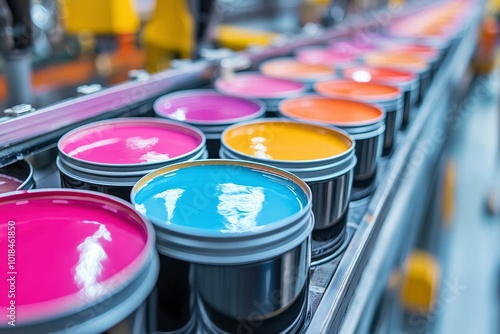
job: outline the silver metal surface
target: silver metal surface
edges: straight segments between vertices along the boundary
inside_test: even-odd
[[[342,218],[346,212],[350,201],[353,178],[353,171],[351,168],[348,172],[333,179],[321,182],[309,183],[308,184],[311,189],[313,199],[312,208],[315,219],[315,230],[320,230],[329,228],[338,223]]]
[[[359,182],[366,181],[374,177],[377,170],[377,165],[382,155],[385,130],[385,123],[380,123],[377,129],[368,133],[356,134],[352,134],[356,141],[356,149],[357,163],[354,169],[354,181]]]
[[[359,221],[356,231],[325,291],[321,295],[319,304],[309,325],[306,332],[311,334],[324,333],[335,333],[339,332],[343,323],[347,326],[344,333],[352,333],[358,324],[365,308],[380,292],[381,285],[385,286],[385,281],[380,279],[376,274],[363,276],[369,278],[370,285],[358,284],[365,268],[367,262],[372,254],[373,246],[378,235],[387,231],[411,228],[405,232],[405,238],[397,238],[395,234],[391,234],[385,241],[386,251],[392,250],[397,251],[394,243],[405,243],[410,236],[406,233],[415,233],[416,228],[410,224],[403,224],[397,220],[385,221],[389,208],[403,203],[393,201],[396,190],[406,169],[407,163],[419,140],[431,131],[435,135],[441,130],[431,123],[433,116],[442,117],[443,113],[436,113],[436,105],[443,103],[449,98],[450,90],[454,83],[460,80],[472,55],[477,39],[477,34],[482,6],[477,6],[475,13],[471,13],[473,18],[468,27],[466,33],[455,52],[449,54],[448,59],[444,62],[419,110],[417,115],[412,121],[407,133],[401,133],[397,138],[398,144],[396,149],[385,168],[377,189],[369,201],[365,211],[361,205],[361,218],[357,220],[350,217],[349,221]],[[378,252],[376,256],[380,259],[379,266],[383,265],[387,256],[392,253]],[[407,197],[401,195],[400,200],[412,201]],[[360,214],[355,210],[351,210],[352,214]],[[356,291],[355,299],[351,298]],[[313,273],[313,283],[315,278]]]
[[[5,59],[2,68],[6,77],[8,90],[9,94],[7,104],[9,106],[25,103],[31,103],[33,98],[31,79],[32,56],[27,52],[20,52],[19,54]]]
[[[388,153],[393,149],[396,136],[402,125],[403,116],[404,110],[404,96],[403,94],[399,100],[398,98],[398,104],[392,109],[385,108],[386,114],[385,123],[384,142],[383,146],[384,150],[384,155]]]
[[[9,176],[14,177],[22,182],[16,190],[27,190],[35,188],[34,172],[33,167],[29,162],[25,160],[21,160],[9,165],[0,168],[0,174],[8,175]]]
[[[407,126],[410,119],[410,115],[412,107],[411,99],[411,95],[414,94],[411,90],[410,88],[409,90],[408,90],[404,92],[403,105],[403,114],[401,126],[404,128]]]
[[[102,85],[98,84],[88,84],[90,85],[86,85],[78,86],[76,90],[79,95],[86,95],[98,92],[99,91],[103,89]]]
[[[255,312],[259,312],[262,319],[270,318],[284,311],[298,296],[308,282],[310,261],[310,237],[298,246],[278,257],[265,261],[237,266],[194,265],[195,281],[196,290],[203,302],[224,315],[233,319],[251,319]]]
[[[4,110],[4,114],[7,116],[14,117],[20,116],[27,113],[35,111],[35,109],[29,104],[19,104]]]

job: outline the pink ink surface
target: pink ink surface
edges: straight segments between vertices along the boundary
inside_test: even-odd
[[[136,122],[118,120],[109,122],[92,124],[68,134],[61,139],[59,145],[61,151],[73,158],[94,163],[119,164],[135,164],[161,162],[186,154],[196,149],[202,142],[202,137],[192,130],[186,129],[184,125],[167,124],[156,121],[146,121],[138,118]]]
[[[344,50],[339,50],[324,48],[306,48],[296,52],[296,59],[303,63],[333,66],[340,66],[348,64],[356,63],[356,58],[357,54],[353,52],[347,52]]]
[[[194,91],[190,92],[183,92],[171,94],[159,99],[155,106],[156,113],[163,117],[174,119],[179,121],[210,123],[230,123],[258,116],[263,112],[262,107],[259,103],[241,98],[221,94],[214,91],[205,91],[201,90],[198,92]]]
[[[215,84],[217,89],[222,92],[232,95],[250,98],[284,98],[288,96],[305,92],[305,84],[289,80],[280,79],[267,77],[256,73],[252,73],[250,74],[242,74],[236,75],[232,78],[227,80],[218,79]]]
[[[11,176],[3,174],[0,174],[0,194],[3,193],[16,190],[24,182],[20,180]]]
[[[0,251],[5,255],[1,265],[2,272],[8,276],[10,272],[15,272],[15,298],[9,298],[5,285],[5,277],[2,281],[2,294],[0,294],[0,315],[6,320],[6,308],[11,300],[15,300],[17,320],[20,323],[73,311],[80,307],[93,304],[95,300],[111,293],[125,284],[144,262],[146,247],[150,242],[146,226],[133,210],[120,203],[111,202],[100,195],[86,194],[82,192],[60,191],[36,191],[29,193],[17,193],[0,197]],[[15,260],[13,264],[9,264],[7,256],[11,239],[15,241]],[[9,236],[7,231],[15,231],[15,237]]]

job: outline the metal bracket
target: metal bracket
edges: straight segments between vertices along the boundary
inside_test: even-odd
[[[15,117],[19,116],[35,111],[35,107],[34,109],[30,104],[20,104],[4,110],[4,114],[7,116],[11,117]]]
[[[89,84],[91,85],[86,85],[78,86],[76,89],[77,93],[81,96],[83,95],[87,95],[95,93],[102,90],[103,89],[102,85],[98,84]]]

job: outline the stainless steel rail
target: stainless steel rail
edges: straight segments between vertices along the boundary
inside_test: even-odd
[[[419,229],[403,220],[394,219],[386,220],[388,212],[400,218],[412,200],[411,193],[417,187],[425,174],[425,169],[411,171],[414,175],[407,174],[405,168],[419,141],[439,131],[450,101],[453,86],[464,74],[475,48],[482,8],[478,6],[469,27],[464,28],[465,33],[456,49],[449,56],[434,81],[409,130],[398,137],[399,146],[387,163],[376,190],[371,198],[352,238],[308,326],[307,333],[337,333],[341,330],[346,333],[354,332],[367,305],[375,296],[379,297],[387,282],[391,261],[404,243],[411,243]],[[373,260],[370,267],[365,267],[368,260]],[[383,239],[377,240],[378,235],[384,235]],[[359,283],[363,275],[363,285]],[[444,144],[436,141],[436,145]],[[399,191],[396,199],[394,195]],[[376,241],[377,247],[373,248]]]

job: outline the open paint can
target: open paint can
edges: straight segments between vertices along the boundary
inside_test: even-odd
[[[401,55],[402,56],[410,54],[417,56],[425,60],[429,64],[430,68],[430,80],[434,79],[434,76],[437,71],[439,64],[440,54],[438,50],[432,46],[415,44],[416,43],[392,43],[385,45],[384,49],[387,51],[397,55]]]
[[[349,134],[340,130],[312,124],[301,123],[284,119],[266,119],[247,122],[231,126],[225,130],[222,136],[221,158],[253,161],[268,164],[288,171],[299,177],[309,185],[312,195],[312,208],[315,219],[315,225],[312,239],[320,242],[313,242],[313,259],[329,255],[338,249],[344,236],[353,179],[353,170],[356,163],[355,148],[355,141]]]
[[[407,71],[399,70],[391,68],[362,66],[358,66],[343,70],[343,76],[347,79],[359,82],[377,82],[388,85],[399,87],[403,94],[403,108],[402,127],[404,128],[408,125],[410,118],[410,114],[412,107],[411,100],[411,95],[418,95],[418,89],[419,85],[418,78],[414,73]]]
[[[262,117],[265,113],[265,105],[260,101],[231,96],[219,93],[213,90],[203,90],[191,90],[178,92],[166,95],[158,99],[154,105],[154,110],[157,116],[186,123],[195,126],[203,132],[206,138],[206,144],[209,155],[209,158],[219,158],[221,132],[229,125],[244,121]]]
[[[321,95],[333,98],[355,100],[366,103],[379,105],[385,112],[385,126],[383,149],[383,155],[387,155],[391,153],[394,147],[397,131],[402,127],[403,109],[403,95],[400,89],[395,86],[390,86],[378,83],[366,82],[357,82],[350,80],[339,79],[335,80],[317,83],[314,89]]]
[[[3,219],[0,223],[1,233],[0,249],[6,257],[2,267],[7,285],[1,284],[8,288],[0,296],[0,313],[3,320],[0,324],[0,331],[5,334],[44,333],[111,333],[138,334],[154,332],[152,313],[146,312],[150,305],[150,297],[158,277],[158,255],[155,249],[155,233],[150,223],[138,214],[129,203],[119,199],[93,192],[74,190],[48,189],[17,192],[0,195],[0,211]],[[6,256],[13,247],[16,256]]]
[[[365,54],[364,59],[365,64],[369,66],[376,66],[393,68],[412,72],[419,76],[419,94],[413,98],[415,104],[419,104],[422,100],[430,84],[430,67],[425,60],[418,56],[408,54],[404,55],[398,54],[393,54],[388,51],[380,52]]]
[[[437,62],[438,58],[436,52],[428,51],[419,47],[412,47],[408,46],[405,48],[392,48],[385,51],[389,53],[393,56],[396,56],[400,58],[407,58],[411,59],[415,57],[419,58],[425,61],[428,66],[428,74],[424,77],[424,81],[420,83],[422,88],[420,94],[425,95],[429,89],[432,82],[433,76]]]
[[[285,57],[281,58],[276,58],[265,61],[260,66],[260,71],[263,75],[271,77],[301,82],[305,84],[309,90],[313,90],[314,83],[321,81],[333,79],[337,76],[334,69],[329,64],[311,63],[303,62],[299,59]]]
[[[305,84],[297,81],[268,77],[256,72],[235,73],[231,78],[220,78],[215,81],[215,88],[222,93],[243,98],[258,99],[264,102],[266,106],[266,117],[275,117],[278,112],[278,105],[283,99],[301,95],[305,93],[307,89]]]
[[[196,294],[200,313],[202,332],[215,333],[236,333],[240,332],[265,333],[297,333],[301,327],[308,310],[308,304],[311,237],[314,221],[311,209],[311,193],[306,183],[293,174],[270,166],[243,161],[221,160],[205,160],[177,164],[160,169],[142,178],[132,189],[132,201],[138,211],[153,221],[157,234],[157,247],[162,257],[172,258],[189,264],[193,290]],[[160,274],[159,289],[164,285]]]
[[[280,112],[285,117],[306,122],[332,126],[340,128],[346,131],[355,139],[356,145],[355,152],[357,158],[357,162],[354,171],[354,186],[361,188],[367,188],[373,184],[377,168],[377,163],[382,154],[383,142],[385,127],[385,112],[377,106],[355,101],[336,99],[313,95],[297,98],[285,100],[280,106]]]
[[[29,162],[24,160],[21,160],[16,162],[0,168],[0,194],[1,194],[17,190],[27,190],[35,188],[35,183],[33,175],[33,170],[32,166]]]
[[[130,199],[130,192],[135,183],[146,174],[163,166],[183,161],[188,161],[206,158],[208,154],[205,148],[205,137],[201,131],[196,128],[186,124],[154,118],[128,118],[109,120],[89,124],[69,132],[60,139],[58,145],[59,155],[57,159],[57,165],[60,172],[62,188],[68,188],[90,190],[111,194],[126,200]]]

